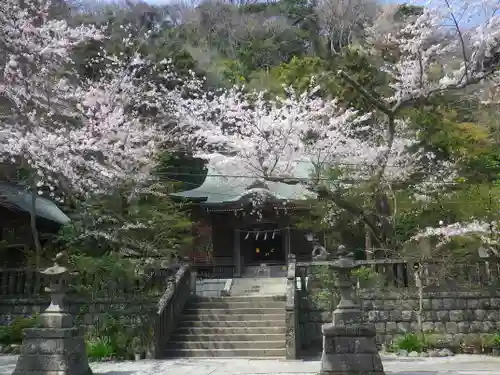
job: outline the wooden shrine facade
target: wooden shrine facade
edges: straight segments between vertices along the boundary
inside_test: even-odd
[[[313,248],[313,244],[307,240],[308,231],[293,227],[291,222],[292,215],[300,215],[305,209],[292,204],[285,205],[268,202],[258,210],[254,210],[241,204],[221,205],[209,205],[201,203],[192,210],[193,220],[197,223],[194,228],[194,251],[191,255],[191,260],[194,266],[207,275],[223,277],[239,277],[244,275],[246,267],[264,264],[269,265],[286,266],[289,253],[295,254],[298,261],[310,261]]]
[[[311,193],[301,184],[294,185],[273,181],[263,182],[250,177],[241,176],[237,178],[220,176],[209,164],[206,179],[200,187],[171,195],[193,202],[192,219],[196,224],[193,229],[194,238],[192,262],[200,272],[206,272],[208,277],[239,277],[245,274],[245,267],[262,265],[287,265],[288,254],[295,254],[298,261],[310,261],[313,245],[306,237],[307,232],[294,227],[292,223],[294,217],[308,211],[307,201]]]

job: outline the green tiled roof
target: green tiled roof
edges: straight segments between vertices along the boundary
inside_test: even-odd
[[[172,194],[174,196],[189,199],[203,200],[206,203],[212,204],[236,202],[253,191],[264,190],[259,187],[248,190],[259,181],[256,177],[224,177],[220,176],[215,168],[207,166],[207,176],[202,185],[194,189]],[[264,184],[268,188],[270,195],[281,200],[301,200],[306,199],[311,196],[311,192],[303,186],[299,184],[294,185],[278,182],[271,182],[265,181]],[[299,177],[307,177],[308,173],[304,176],[296,176]]]
[[[0,183],[0,205],[12,205],[25,212],[30,212],[31,208],[31,192],[26,191],[21,187],[5,183]],[[60,224],[65,224],[69,222],[70,218],[60,210],[58,206],[51,200],[41,197],[37,197],[35,207],[37,216],[54,222]],[[5,203],[1,203],[3,199]]]

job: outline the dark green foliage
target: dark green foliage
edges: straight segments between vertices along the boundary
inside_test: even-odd
[[[290,62],[284,63],[275,68],[271,72],[271,77],[276,80],[279,84],[290,85],[300,91],[308,88],[311,83],[311,79],[315,78],[315,84],[320,84],[321,88],[321,94],[326,97],[337,97],[345,107],[353,107],[362,111],[373,110],[369,102],[352,87],[346,84],[337,74],[338,70],[342,70],[346,72],[364,87],[376,95],[384,87],[385,81],[385,75],[375,66],[370,61],[368,56],[362,52],[354,49],[345,49],[342,55],[338,56],[332,60],[325,60],[319,57],[293,57]]]
[[[193,189],[200,186],[205,179],[206,172],[206,161],[192,157],[183,153],[169,153],[165,152],[160,157],[156,168],[153,174],[158,177],[159,180],[172,185],[173,189],[179,191]]]
[[[334,310],[340,301],[340,297],[338,289],[336,286],[336,273],[330,268],[326,266],[310,266],[308,273],[308,288],[310,292],[308,296],[312,305],[318,308],[324,309],[328,311]],[[352,272],[353,287],[361,289],[369,288],[377,290],[384,288],[385,280],[384,276],[377,273],[371,268],[367,267],[362,267]]]
[[[33,316],[25,317],[19,317],[13,320],[10,325],[6,326],[0,326],[0,344],[8,345],[11,344],[21,344],[23,337],[23,330],[26,328],[33,328],[39,326],[39,318],[38,314]]]
[[[107,317],[100,320],[98,326],[90,328],[85,335],[85,339],[88,357],[95,360],[100,360],[113,358],[116,359],[131,359],[135,352],[144,351],[151,344],[152,334],[152,328],[148,319],[134,326],[126,324],[118,318],[112,317]]]
[[[496,332],[498,333],[495,333],[491,339],[490,339],[488,344],[493,348],[500,348],[500,332]]]
[[[421,6],[417,6],[409,4],[403,4],[398,8],[398,12],[396,14],[396,18],[399,19],[404,19],[408,17],[421,15],[423,12],[423,7]]]
[[[415,333],[407,333],[402,336],[396,338],[393,343],[392,350],[396,352],[400,350],[405,350],[409,352],[414,352],[420,353],[424,350],[425,346],[425,342],[422,336]]]
[[[95,360],[97,361],[105,359],[109,359],[115,357],[115,349],[107,339],[101,338],[97,338],[86,341],[86,347],[87,355],[91,360]]]
[[[167,194],[173,190],[158,183],[133,194],[126,189],[116,191],[114,195],[104,196],[98,196],[83,203],[81,209],[73,215],[73,221],[63,229],[61,235],[60,246],[69,249],[71,253],[95,256],[102,256],[106,254],[127,254],[135,257],[146,258],[170,259],[171,255],[182,251],[190,242],[191,238],[190,233],[191,223],[183,207],[171,201]]]

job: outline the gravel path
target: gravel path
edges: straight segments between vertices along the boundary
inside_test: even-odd
[[[196,359],[155,360],[147,360],[135,362],[101,363],[91,363],[95,375],[162,375],[166,374],[185,375],[312,375],[318,374],[320,367],[320,361],[297,361],[275,360],[241,359]],[[476,356],[458,355],[454,357],[440,358],[403,358],[392,356],[383,357],[384,367],[387,375],[500,375],[500,358],[496,358],[484,356]],[[11,375],[15,367],[17,356],[0,356],[0,375]]]

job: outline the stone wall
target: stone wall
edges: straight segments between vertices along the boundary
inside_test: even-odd
[[[85,298],[68,298],[69,306],[72,313],[78,316],[80,322],[85,325],[96,325],[106,317],[112,316],[116,317],[120,317],[122,321],[129,322],[132,326],[139,315],[155,314],[160,296],[153,296],[146,298],[138,294],[127,294],[113,299],[99,298],[95,299]],[[8,297],[0,296],[0,326],[4,325],[18,317],[29,316],[43,312],[48,306],[50,302],[48,296],[39,295],[31,297]],[[196,280],[196,295],[203,297],[215,297],[220,296],[227,279],[220,279],[218,280]]]
[[[428,293],[424,294],[422,317],[424,332],[436,334],[445,340],[457,344],[466,335],[478,335],[500,331],[500,291],[492,290],[485,290],[476,292],[440,292]],[[418,332],[417,313],[419,306],[419,300],[416,291],[408,290],[386,292],[360,292],[359,297],[366,320],[374,324],[377,331],[377,340],[379,344],[390,344],[395,336],[408,332]],[[322,344],[321,325],[331,322],[331,312],[315,306],[310,302],[310,298],[301,298],[301,306],[299,322],[302,348],[307,348],[313,351],[321,351]]]
[[[86,325],[97,325],[107,317],[119,317],[127,324],[133,325],[138,317],[155,313],[158,297],[146,299],[140,296],[127,296],[114,299],[94,299],[96,300],[84,299],[68,298],[69,306],[71,312],[76,314],[80,323]],[[5,325],[17,317],[29,316],[40,313],[46,309],[49,304],[49,297],[38,296],[27,298],[0,298],[0,325]]]

